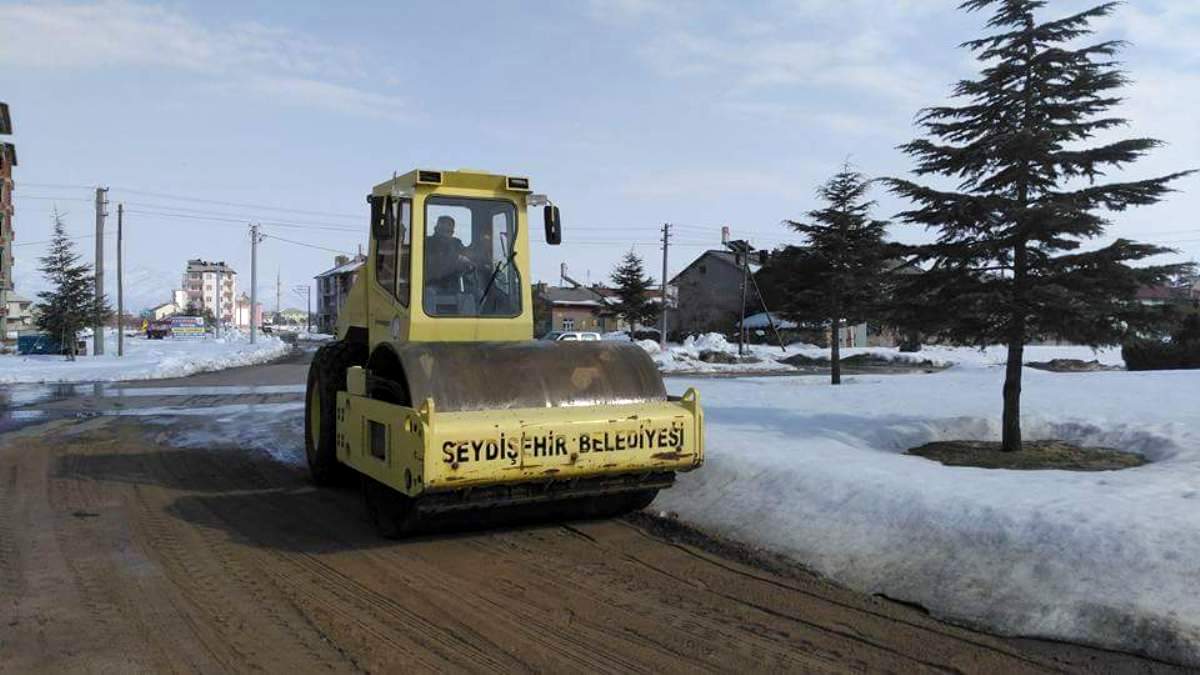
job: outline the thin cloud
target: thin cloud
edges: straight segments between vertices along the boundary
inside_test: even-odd
[[[346,79],[367,79],[361,57],[352,49],[332,45],[289,29],[255,23],[236,23],[206,27],[179,10],[124,0],[109,0],[89,4],[31,3],[0,6],[0,66],[30,69],[79,70],[129,68],[183,71],[259,96],[356,115],[394,117],[404,107],[397,97],[360,88]]]

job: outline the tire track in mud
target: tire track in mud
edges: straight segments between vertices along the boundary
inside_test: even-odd
[[[566,622],[553,620],[564,613],[553,611],[543,611],[517,599],[514,594],[503,592],[517,588],[506,575],[489,576],[485,585],[478,584],[477,579],[459,574],[448,561],[434,562],[423,557],[390,552],[386,549],[367,553],[373,565],[380,567],[401,567],[407,571],[405,582],[411,588],[420,589],[421,596],[429,601],[444,597],[456,607],[462,607],[461,617],[484,625],[469,629],[476,633],[487,633],[489,643],[510,652],[512,645],[521,645],[523,649],[537,648],[538,661],[553,664],[548,669],[580,669],[592,672],[642,672],[647,668],[634,659],[625,657],[595,635],[587,636],[580,633],[587,627],[573,623],[570,611]],[[604,644],[609,648],[597,654],[597,646]],[[500,618],[488,625],[487,617]],[[525,659],[531,658],[526,650]]]
[[[532,547],[525,545],[518,536],[470,542],[483,551],[496,547],[508,555],[515,553],[527,559],[526,564],[539,570],[536,577],[551,586],[545,590],[547,599],[576,596],[576,604],[608,608],[616,612],[637,617],[645,624],[640,630],[625,624],[618,633],[599,626],[600,631],[618,639],[638,643],[692,663],[695,667],[712,668],[711,662],[696,659],[697,654],[712,650],[712,645],[726,645],[728,658],[733,650],[746,667],[796,670],[849,665],[866,668],[871,664],[847,656],[850,650],[771,625],[778,617],[764,621],[713,608],[703,590],[686,580],[674,579],[671,588],[649,582],[645,576],[616,569],[612,562],[622,560],[623,554],[611,551],[604,556],[580,560],[568,549],[568,560],[550,560],[538,549],[560,550],[542,544],[549,531],[533,534],[539,541]],[[554,572],[563,568],[583,571],[559,579]]]
[[[374,640],[373,651],[394,651],[431,669],[444,668],[448,662],[491,671],[519,669],[520,661],[498,658],[479,646],[484,640],[473,641],[456,635],[467,630],[448,630],[433,623],[389,596],[373,590],[308,554],[287,551],[277,546],[270,550],[254,541],[232,545],[224,534],[213,528],[201,526],[202,537],[212,550],[220,552],[236,547],[238,556],[249,556],[263,574],[300,609],[309,615],[305,618],[323,633],[336,629],[320,619],[335,618],[350,625],[348,637],[366,635]],[[289,493],[278,488],[270,491],[254,490],[270,483],[255,467],[241,466],[241,462],[217,463],[208,461],[208,454],[188,455],[183,465],[162,467],[178,480],[199,472],[212,473],[218,470],[220,479],[226,477],[244,499],[253,500],[256,506],[242,505],[241,511],[272,512],[269,541],[277,539],[296,527],[320,522],[320,514],[299,514],[279,507],[276,501]],[[177,507],[178,514],[200,522],[222,521],[232,529],[238,527],[224,510],[193,503]],[[427,654],[437,655],[440,659],[428,659]]]
[[[393,597],[382,593],[347,575],[313,555],[277,549],[268,551],[251,547],[246,551],[263,562],[262,568],[279,588],[284,589],[312,614],[312,618],[331,615],[350,625],[349,636],[365,635],[373,638],[372,651],[379,651],[382,646],[432,669],[445,668],[447,664],[490,671],[509,671],[522,668],[519,661],[501,658],[485,649],[488,643],[479,636],[471,636],[466,626],[439,625]],[[392,569],[385,577],[393,593],[400,591],[410,594],[419,587],[409,584]],[[259,495],[265,509],[277,509],[272,502],[273,493]],[[214,511],[210,515],[224,519],[227,515]],[[282,518],[295,515],[277,512]]]
[[[931,621],[912,621],[880,608],[872,608],[870,603],[851,604],[837,599],[827,592],[824,595],[804,587],[798,583],[793,583],[753,570],[745,569],[735,563],[719,559],[686,545],[671,540],[666,543],[704,565],[715,568],[723,573],[732,573],[755,583],[774,587],[782,591],[804,595],[816,601],[844,610],[847,615],[863,616],[883,627],[888,627],[892,630],[911,631],[915,640],[923,636],[950,641],[989,652],[998,657],[1024,662],[1028,666],[1062,672],[1058,668],[1041,660],[1032,659],[1014,650],[971,637],[964,629]],[[644,539],[656,542],[664,542],[634,523],[622,522],[624,526]],[[639,563],[667,574],[671,573],[636,557]],[[858,630],[845,623],[841,623],[849,630]],[[594,538],[587,537],[598,544]]]
[[[167,506],[174,501],[168,498],[151,503],[149,498],[162,489],[136,486],[140,516],[150,548],[159,553],[163,564],[174,571],[173,577],[191,607],[202,615],[205,632],[213,634],[208,640],[210,653],[228,652],[222,660],[229,667],[274,670],[289,665],[301,669],[316,666],[329,670],[346,669],[347,663],[325,645],[320,633],[280,610],[281,599],[274,596],[256,576],[261,570],[247,568],[233,553],[224,538],[205,528],[188,528],[185,522],[167,513]],[[161,457],[149,468],[148,475],[178,475]],[[281,649],[288,655],[280,659]]]
[[[102,627],[93,640],[104,646],[113,666],[135,670],[158,670],[175,659],[168,654],[169,646],[154,638],[162,624],[147,620],[152,615],[164,616],[158,609],[158,597],[145,592],[137,573],[144,559],[131,543],[127,519],[121,517],[120,501],[106,496],[98,483],[52,477],[48,482],[47,500],[55,516],[54,533],[89,622]],[[77,471],[78,454],[56,454],[57,470],[70,475]]]
[[[789,611],[777,609],[764,602],[747,599],[737,594],[723,592],[698,576],[686,578],[680,572],[663,565],[647,561],[635,553],[620,550],[582,532],[574,526],[568,525],[566,529],[578,533],[580,537],[610,555],[620,557],[650,572],[746,607],[758,614],[777,620],[781,619],[877,649],[894,659],[905,660],[936,671],[957,670],[946,666],[899,652],[885,641],[870,638],[869,633],[919,642],[923,634],[933,633],[940,638],[960,639],[949,633],[886,616],[864,607],[854,607],[797,587],[785,586],[790,590],[810,597],[822,604],[822,621],[814,621]],[[1050,672],[1061,672],[1060,669],[973,641],[960,640],[973,646],[987,649],[1004,658],[1023,661],[1026,667],[1034,667]],[[725,573],[731,572],[745,574],[731,566],[719,564],[680,545],[671,546],[705,564],[717,566]],[[631,524],[620,522],[621,526],[656,544],[656,548],[661,554],[661,540],[652,537]],[[878,624],[878,631],[863,631],[863,622]],[[773,581],[757,575],[748,576],[764,585]],[[790,635],[772,629],[782,639],[795,639]],[[950,654],[937,654],[948,659]]]
[[[0,479],[0,608],[11,602],[15,605],[21,594],[22,589],[21,560],[20,550],[16,541],[17,529],[14,523],[16,516],[16,503],[18,490],[19,468],[18,464],[12,464]]]

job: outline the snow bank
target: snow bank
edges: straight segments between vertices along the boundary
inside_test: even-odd
[[[717,332],[687,337],[682,344],[669,344],[666,351],[661,350],[657,342],[648,340],[637,341],[652,357],[662,372],[679,374],[698,373],[754,374],[789,372],[797,369],[779,361],[797,355],[820,359],[829,359],[829,348],[803,343],[790,344],[785,351],[774,345],[747,345],[748,362],[730,363],[711,363],[699,359],[703,352],[718,352],[731,355],[737,355],[737,346]],[[1006,349],[1002,346],[993,346],[981,349],[969,347],[925,346],[920,352],[902,352],[893,347],[842,348],[842,359],[858,355],[869,355],[898,364],[928,364],[939,367],[979,368],[1005,365]],[[1025,347],[1025,362],[1059,359],[1097,360],[1103,365],[1124,366],[1119,347],[1096,349],[1084,346],[1029,345]]]
[[[1004,633],[1084,642],[1200,666],[1200,464],[1200,373],[1183,371],[1148,373],[1118,372],[1060,374],[1026,370],[1024,404],[1026,438],[1059,438],[1141,452],[1154,463],[1118,472],[1014,471],[951,467],[900,453],[915,445],[944,438],[998,439],[1002,368],[961,367],[937,374],[852,377],[842,387],[831,387],[820,377],[674,380],[671,389],[697,386],[706,410],[707,464],[661,495],[652,508],[677,513],[683,521],[730,539],[779,552],[847,586],[923,605],[938,615]],[[985,352],[975,364],[990,365],[992,357]]]
[[[10,355],[0,356],[0,384],[27,383],[63,383],[157,379],[186,376],[196,373],[264,363],[285,355],[291,347],[275,336],[259,335],[256,344],[250,345],[248,335],[232,332],[219,339],[181,340],[148,340],[143,337],[125,338],[125,357],[116,357],[116,333],[107,336],[105,356],[81,356],[73,363],[60,356],[37,355],[25,356]]]

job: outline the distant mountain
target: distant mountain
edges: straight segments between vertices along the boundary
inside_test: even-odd
[[[173,289],[179,288],[183,271],[182,269],[174,271],[131,265],[124,272],[125,309],[127,313],[136,314],[143,310],[171,301]],[[43,276],[37,268],[36,258],[27,258],[14,261],[14,293],[36,301],[38,293],[46,289],[47,285]],[[116,277],[114,267],[106,270],[105,286],[112,306],[116,307]]]

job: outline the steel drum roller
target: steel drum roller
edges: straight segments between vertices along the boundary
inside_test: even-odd
[[[431,397],[438,411],[453,412],[507,409],[588,406],[666,401],[667,397],[662,378],[650,356],[636,344],[612,341],[580,342],[532,342],[436,343],[410,343],[398,345],[396,350],[406,377],[408,389],[414,406]]]

